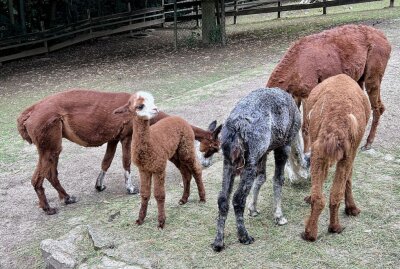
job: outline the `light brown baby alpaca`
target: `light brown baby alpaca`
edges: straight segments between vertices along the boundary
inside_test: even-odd
[[[311,144],[311,180],[312,184],[310,200],[311,206],[311,214],[306,223],[305,232],[301,234],[303,239],[310,241],[316,241],[318,230],[318,219],[325,205],[325,198],[322,191],[323,185],[327,177],[329,168],[336,163],[336,172],[331,186],[329,206],[330,210],[330,222],[328,231],[332,233],[340,233],[343,229],[339,223],[338,211],[341,200],[345,198],[345,214],[355,216],[361,213],[354,201],[352,191],[352,175],[353,163],[360,143],[370,116],[370,104],[367,97],[357,83],[347,75],[342,74],[328,78],[314,88],[309,96],[305,107],[306,119],[304,125],[310,129],[309,136]]]
[[[154,194],[158,207],[158,228],[164,228],[166,218],[164,206],[165,200],[165,179],[167,160],[172,161],[180,171],[182,175],[184,188],[183,195],[179,202],[181,205],[187,202],[190,192],[190,181],[193,174],[198,188],[201,203],[205,201],[205,191],[202,179],[202,170],[196,158],[194,143],[195,136],[191,127],[186,121],[179,117],[173,116],[163,119],[150,127],[150,120],[157,115],[158,110],[154,103],[154,99],[151,94],[144,92],[137,92],[131,96],[127,104],[115,110],[114,113],[123,113],[128,112],[133,115],[133,129],[131,149],[132,162],[139,168],[141,186],[140,190],[141,198],[141,206],[138,219],[136,222],[139,226],[144,222],[151,191],[151,181],[154,177]]]

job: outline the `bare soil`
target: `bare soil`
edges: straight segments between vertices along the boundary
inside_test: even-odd
[[[49,94],[72,88],[78,87],[109,91],[126,91],[147,90],[155,93],[157,101],[166,112],[183,116],[193,124],[206,128],[209,122],[215,119],[222,122],[238,99],[256,88],[263,87],[270,73],[295,36],[283,36],[281,40],[270,40],[262,36],[250,34],[233,35],[227,47],[181,48],[177,53],[172,50],[171,31],[156,29],[147,39],[130,39],[125,36],[117,36],[77,46],[42,57],[31,58],[4,64],[0,69],[0,97],[3,102],[14,102],[10,112],[9,122],[15,122],[16,117],[23,108]],[[59,209],[57,216],[46,216],[37,206],[37,197],[30,183],[37,158],[34,146],[25,144],[21,147],[15,146],[18,152],[14,161],[0,163],[0,268],[19,268],[42,267],[38,245],[42,239],[59,237],[77,224],[90,221],[91,215],[76,215],[82,208],[111,203],[116,199],[127,196],[123,181],[123,173],[119,149],[105,180],[108,189],[101,193],[95,192],[94,185],[106,147],[94,148],[84,148],[64,140],[59,166],[59,178],[67,192],[78,197],[78,203],[66,206],[59,203],[55,190],[46,182],[45,187],[49,203]],[[387,110],[382,118],[373,147],[376,151],[393,155],[400,160],[400,111],[398,93],[400,82],[400,19],[381,22],[375,26],[384,32],[392,44],[392,53],[382,84],[382,97]],[[170,166],[167,180],[178,187],[179,173]],[[220,164],[208,169],[206,174],[220,174]],[[127,202],[139,200],[137,196],[131,196]],[[21,139],[14,129],[15,140]],[[219,163],[221,159],[218,155],[214,162]],[[198,196],[192,189],[192,198]],[[16,154],[11,151],[10,156]]]

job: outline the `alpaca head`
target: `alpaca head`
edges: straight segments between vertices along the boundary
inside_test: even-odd
[[[114,110],[114,114],[124,113],[128,112],[136,116],[141,119],[148,120],[152,119],[154,117],[158,114],[158,109],[154,103],[154,98],[151,94],[147,92],[140,91],[133,94],[130,98],[127,104]]]

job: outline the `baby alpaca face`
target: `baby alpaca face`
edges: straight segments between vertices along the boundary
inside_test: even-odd
[[[131,105],[134,110],[139,118],[141,118],[149,120],[156,116],[158,114],[158,110],[154,103],[154,97],[149,93],[141,91],[139,91],[131,98],[133,99],[131,103]]]

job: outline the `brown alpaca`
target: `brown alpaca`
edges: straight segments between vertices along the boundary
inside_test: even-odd
[[[190,181],[193,174],[198,188],[201,203],[205,201],[205,191],[202,179],[202,173],[201,168],[197,161],[194,145],[194,134],[190,125],[184,120],[179,117],[168,117],[158,122],[150,127],[150,121],[158,112],[151,94],[144,92],[137,92],[131,97],[126,105],[115,110],[114,113],[122,113],[129,112],[133,117],[133,130],[131,150],[132,160],[137,166],[139,170],[141,186],[140,190],[141,198],[141,206],[138,219],[136,222],[139,226],[143,223],[146,216],[148,203],[151,191],[151,185],[152,177],[154,180],[154,194],[158,207],[158,228],[164,228],[166,218],[164,206],[165,200],[165,177],[167,161],[171,160],[181,172],[183,180],[184,190],[183,195],[179,202],[181,204],[185,204],[188,199],[190,191]]]
[[[329,77],[339,74],[346,74],[358,82],[359,86],[363,88],[364,84],[369,97],[373,112],[373,120],[369,135],[365,144],[362,149],[369,149],[373,143],[380,117],[386,109],[381,101],[380,92],[381,83],[391,51],[391,46],[383,33],[372,27],[361,25],[345,25],[328,30],[312,35],[301,38],[290,47],[282,59],[273,71],[267,83],[267,87],[278,87],[284,89],[290,93],[296,98],[298,105],[308,97],[312,89],[319,83]],[[308,131],[303,124],[303,140],[307,137]],[[308,141],[304,141],[304,148],[306,152],[309,148]]]
[[[85,147],[97,147],[107,142],[107,149],[101,165],[101,171],[96,182],[96,188],[99,192],[105,189],[103,182],[106,172],[110,166],[114,156],[118,142],[122,144],[122,156],[126,188],[129,193],[138,193],[138,188],[133,183],[131,178],[130,167],[131,162],[130,149],[132,134],[132,117],[128,115],[113,115],[113,111],[127,102],[131,95],[127,93],[110,93],[76,89],[55,94],[47,97],[23,111],[18,118],[18,129],[23,139],[36,145],[39,156],[38,163],[32,179],[32,184],[39,198],[39,206],[48,214],[55,214],[56,210],[50,207],[46,198],[43,186],[44,177],[48,179],[52,185],[58,192],[60,198],[67,204],[76,202],[75,197],[69,195],[60,184],[58,177],[57,165],[62,146],[62,137]],[[201,142],[200,147],[207,159],[203,159],[203,164],[209,165],[210,156],[219,150],[218,134],[222,126],[216,127],[215,120],[210,126],[211,130],[205,131],[192,125],[196,139]],[[151,124],[170,115],[160,112],[151,120]]]
[[[356,82],[347,75],[341,74],[325,80],[313,89],[307,101],[305,113],[307,117],[305,124],[310,129],[311,155],[311,180],[312,184],[310,200],[311,206],[311,214],[306,223],[305,231],[302,235],[304,240],[315,241],[317,237],[319,216],[325,205],[325,199],[322,192],[323,184],[327,177],[329,167],[336,163],[336,170],[330,193],[330,222],[328,231],[332,233],[340,233],[343,229],[339,223],[338,211],[341,200],[345,198],[345,211],[347,215],[357,216],[360,212],[354,201],[352,191],[352,175],[353,163],[360,143],[370,116],[371,107],[366,96]]]

